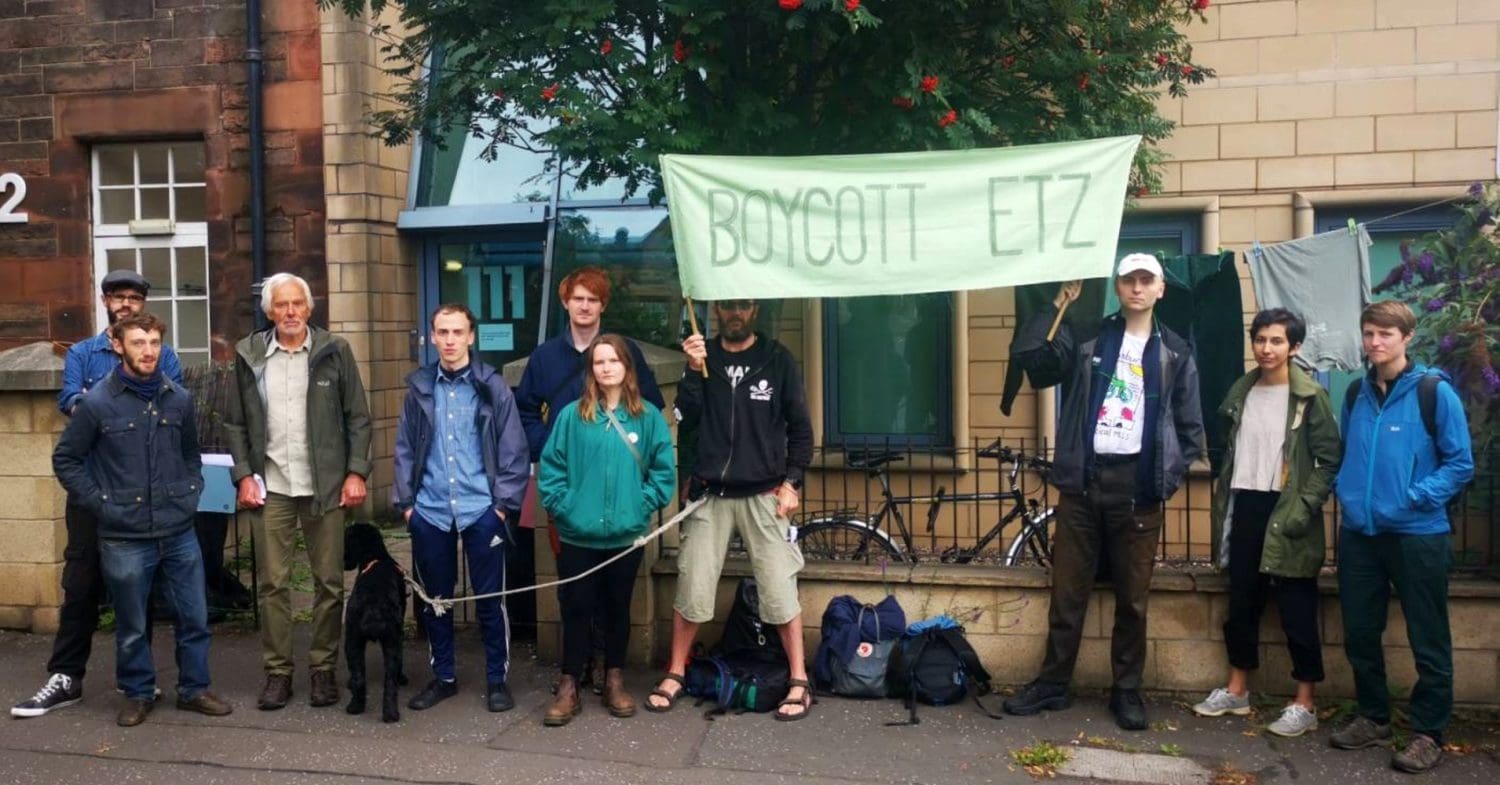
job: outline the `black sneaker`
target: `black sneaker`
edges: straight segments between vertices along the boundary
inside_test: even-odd
[[[14,706],[11,710],[11,716],[18,718],[26,718],[42,716],[53,710],[73,705],[82,699],[81,685],[78,680],[61,673],[54,673],[37,693],[33,697]]]
[[[1030,683],[1013,696],[1005,700],[1002,705],[1006,712],[1013,715],[1024,716],[1034,715],[1044,710],[1060,710],[1068,708],[1070,703],[1066,685],[1037,680]]]
[[[437,679],[433,679],[416,695],[412,697],[408,703],[408,708],[418,711],[428,709],[442,701],[452,697],[457,694],[457,681],[444,681]]]
[[[487,709],[491,712],[504,712],[515,708],[515,703],[506,683],[502,682],[492,682],[487,685]]]
[[[1117,726],[1124,730],[1133,731],[1145,730],[1148,726],[1148,722],[1144,704],[1138,690],[1116,688],[1112,690],[1109,707],[1115,718]]]

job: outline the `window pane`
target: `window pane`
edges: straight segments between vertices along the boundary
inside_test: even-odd
[[[134,209],[134,190],[100,190],[100,213],[99,222],[105,224],[119,224],[126,223],[135,217]]]
[[[173,329],[173,303],[169,301],[156,301],[148,300],[147,310],[160,318],[164,323],[164,338],[176,348],[176,341]]]
[[[190,144],[180,144],[172,146],[174,171],[173,181],[177,183],[189,183],[204,182],[205,178],[204,173],[205,166],[204,153],[204,145],[197,143]]]
[[[207,302],[203,300],[186,300],[177,302],[178,330],[176,338],[179,345],[188,349],[205,349],[208,345],[208,329]]]
[[[438,246],[440,270],[438,280],[438,302],[464,302],[476,315],[478,322],[477,350],[484,361],[496,367],[528,354],[538,343],[542,289],[544,238],[539,231],[499,232],[491,239],[466,243],[443,243]]]
[[[176,248],[176,291],[179,296],[207,296],[206,248]]]
[[[108,249],[106,253],[106,272],[117,270],[136,270],[136,255],[134,249]]]
[[[128,185],[134,183],[133,166],[133,152],[130,147],[100,147],[97,151],[99,166],[99,185]]]
[[[171,296],[172,284],[170,260],[170,248],[146,248],[140,250],[142,262],[140,272],[147,280],[159,297]]]
[[[141,219],[170,218],[169,199],[169,188],[144,188],[140,190],[141,206]]]
[[[146,145],[138,148],[140,172],[140,184],[168,183],[168,175],[167,162],[168,148],[163,145]]]
[[[611,280],[611,299],[603,321],[607,329],[638,340],[670,348],[681,342],[682,299],[667,214],[664,208],[610,208],[561,211],[557,228],[553,280],[558,281],[581,266],[594,265],[602,267]],[[556,334],[567,325],[566,312],[558,306],[550,335]],[[759,328],[769,332],[771,315],[762,307]]]
[[[948,439],[950,358],[948,350],[951,327],[951,296],[946,293],[825,300],[825,308],[833,310],[833,323],[829,325],[835,350],[828,352],[828,360],[833,367],[837,436],[846,438],[863,436],[876,438],[927,437],[921,441]]]
[[[202,187],[175,188],[176,210],[175,220],[179,222],[200,222],[205,221],[205,207],[206,189]]]

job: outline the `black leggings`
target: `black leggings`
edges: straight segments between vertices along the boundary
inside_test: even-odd
[[[1324,677],[1318,622],[1319,597],[1316,578],[1288,578],[1260,573],[1260,562],[1269,518],[1280,493],[1238,490],[1234,492],[1234,505],[1229,549],[1230,591],[1228,617],[1223,628],[1230,665],[1241,670],[1255,670],[1258,666],[1260,618],[1269,599],[1275,597],[1292,662],[1292,677],[1299,682],[1321,682]]]
[[[630,634],[630,609],[636,575],[643,558],[643,551],[639,549],[583,579],[559,587],[559,600],[563,626],[563,646],[562,673],[581,678],[591,655],[590,630],[592,620],[597,616],[602,624],[605,668],[623,668]],[[557,561],[559,578],[564,579],[581,574],[626,549],[591,549],[563,542]]]

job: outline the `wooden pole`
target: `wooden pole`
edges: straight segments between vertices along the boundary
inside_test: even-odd
[[[690,324],[693,334],[702,335],[696,320],[696,315],[691,297],[684,297],[690,320]],[[707,379],[709,375],[705,359],[705,362],[701,370],[703,378]]]
[[[1049,342],[1053,340],[1059,328],[1065,313],[1072,300],[1067,300],[1060,306],[1056,315],[1047,334],[1046,339]]]

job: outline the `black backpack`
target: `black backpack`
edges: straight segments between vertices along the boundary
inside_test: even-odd
[[[735,598],[720,640],[713,653],[733,660],[758,659],[770,662],[778,662],[785,666],[787,658],[778,630],[774,626],[762,622],[759,613],[758,587],[753,578],[743,578],[737,586]]]
[[[698,705],[711,700],[716,706],[704,713],[709,719],[729,711],[762,713],[774,710],[787,696],[790,690],[790,676],[786,660],[769,661],[756,656],[727,656],[715,654],[695,657],[690,661],[685,671],[684,688],[685,694],[698,698]]]
[[[991,691],[990,675],[980,662],[977,654],[965,638],[963,627],[929,628],[919,634],[903,636],[892,657],[888,681],[893,697],[904,698],[910,716],[907,721],[886,723],[890,725],[914,725],[919,723],[916,707],[918,702],[938,706],[959,703],[972,692],[975,704],[989,717],[1000,720],[1003,715],[988,709],[978,699]]]

